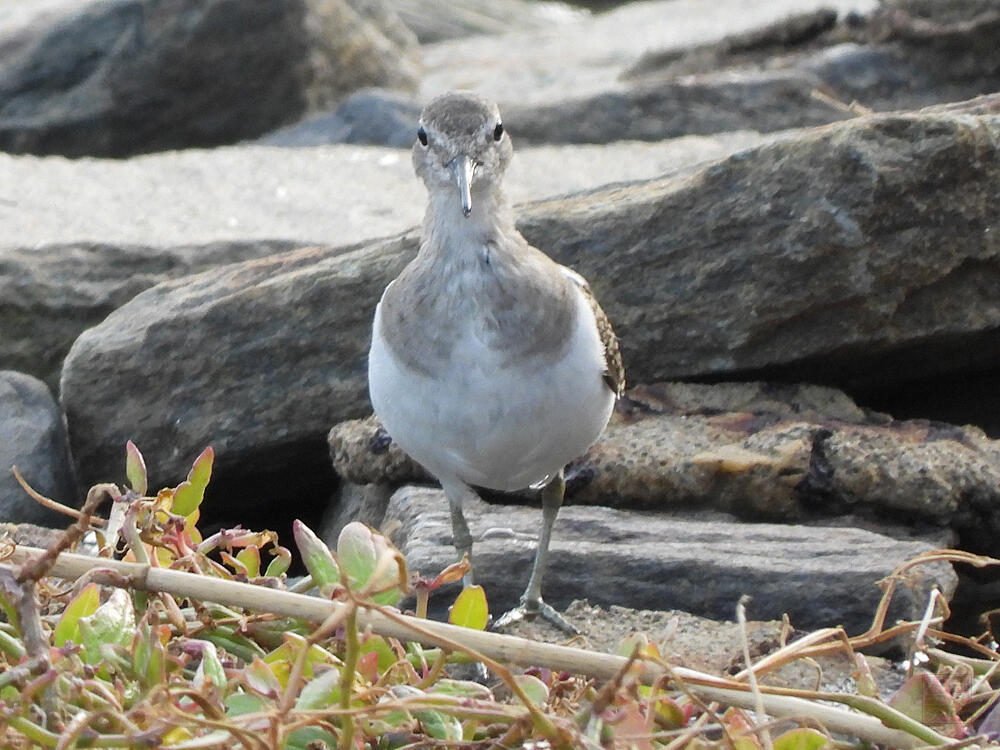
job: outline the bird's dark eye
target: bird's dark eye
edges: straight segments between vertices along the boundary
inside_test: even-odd
[[[418,139],[423,146],[427,146],[428,142],[427,134],[424,128],[420,127],[417,132]]]
[[[502,122],[498,122],[495,127],[493,132],[493,136],[495,141],[499,141],[503,134],[504,130]]]

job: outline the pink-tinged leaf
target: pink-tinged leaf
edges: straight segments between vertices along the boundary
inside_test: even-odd
[[[485,630],[488,623],[489,615],[487,602],[484,590],[481,586],[475,585],[463,589],[456,599],[449,612],[449,620],[451,624],[478,630]]]
[[[296,519],[293,523],[293,535],[303,561],[315,585],[325,594],[329,594],[335,586],[340,583],[340,574],[339,567],[331,552],[325,543],[311,531],[308,526]]]
[[[433,579],[427,587],[428,591],[432,591],[444,584],[458,582],[468,573],[471,568],[471,564],[469,563],[468,556],[464,556],[462,560],[451,564],[447,567]]]
[[[147,469],[142,454],[132,441],[128,440],[126,446],[126,475],[132,490],[140,496],[145,496],[148,488],[147,481]]]
[[[66,607],[54,630],[53,637],[53,644],[58,647],[64,647],[68,641],[77,644],[82,643],[79,625],[80,618],[92,615],[96,612],[100,604],[99,588],[95,582],[86,586]]]
[[[376,658],[376,663],[379,675],[397,663],[398,657],[389,644],[386,639],[381,636],[373,634],[368,634],[362,641],[359,648],[359,653],[363,655],[374,654]]]
[[[933,674],[919,671],[911,675],[888,702],[890,706],[925,725],[947,736],[958,738],[963,737],[965,732],[964,725],[957,715],[954,698],[949,694]]]
[[[607,723],[613,728],[615,738],[620,738],[624,745],[634,750],[653,750],[654,746],[649,736],[650,732],[645,718],[634,700],[630,700],[629,702],[617,709],[614,721]]]
[[[265,697],[274,698],[281,693],[281,684],[267,663],[259,658],[255,658],[243,671],[243,679],[247,687]]]
[[[359,655],[355,670],[356,674],[359,675],[370,684],[376,682],[378,678],[378,654],[373,651]]]
[[[174,493],[172,512],[182,516],[187,516],[199,507],[204,498],[204,493],[211,477],[214,455],[213,449],[209,446],[196,459],[189,473],[186,481],[177,486]]]

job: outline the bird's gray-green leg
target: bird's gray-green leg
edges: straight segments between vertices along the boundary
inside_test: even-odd
[[[441,483],[449,503],[453,536],[453,543],[458,553],[459,561],[466,554],[472,566],[472,553],[473,539],[463,513],[463,500],[466,495],[473,492],[470,488],[461,483]],[[471,566],[469,571],[463,578],[463,587],[473,586],[473,570]]]
[[[563,631],[576,635],[579,631],[552,607],[544,602],[541,595],[542,583],[547,564],[550,539],[553,526],[563,501],[565,487],[564,472],[560,471],[543,489],[541,493],[543,524],[536,551],[536,555],[528,584],[518,607],[506,613],[498,619],[494,626],[498,628],[523,618],[533,618],[539,615]]]

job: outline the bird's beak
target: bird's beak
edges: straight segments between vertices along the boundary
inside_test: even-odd
[[[455,178],[459,190],[463,213],[467,218],[470,214],[472,209],[471,186],[475,166],[473,161],[467,154],[460,154],[452,160],[449,166]]]

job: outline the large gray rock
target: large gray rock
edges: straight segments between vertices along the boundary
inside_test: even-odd
[[[1000,241],[993,229],[1000,172],[1000,116],[920,113],[861,118],[749,150],[685,174],[535,204],[522,211],[520,224],[529,240],[587,276],[619,332],[631,383],[699,375],[717,376],[776,367],[846,384],[887,383],[990,365],[1000,353],[1000,306]],[[415,254],[417,237],[411,234],[351,249],[305,250],[159,285],[140,295],[76,340],[63,369],[62,395],[81,472],[87,482],[117,467],[125,438],[135,438],[169,477],[183,476],[188,459],[210,441],[229,462],[280,446],[283,465],[296,473],[296,445],[310,445],[310,456],[322,456],[329,426],[367,412],[365,362],[371,314],[383,288]],[[946,355],[957,346],[969,347],[962,359]]]
[[[263,0],[249,4],[240,0],[210,0],[193,4],[179,0],[69,0],[41,5],[36,12],[0,27],[0,150],[22,153],[117,156],[194,145],[213,145],[253,137],[368,84],[413,88],[417,77],[417,48],[414,36],[378,0]]]
[[[994,53],[995,41],[1000,33],[1000,5],[994,0],[931,4],[905,1],[887,3],[864,18],[853,13],[835,25],[836,13],[828,9],[792,16],[768,27],[753,29],[705,45],[679,50],[674,48],[646,53],[624,76],[629,81],[681,81],[705,76],[719,80],[767,71],[769,75],[811,79],[824,100],[846,111],[912,109],[942,102],[963,100],[1000,89],[1000,63]]]
[[[795,626],[806,629],[842,625],[853,635],[867,630],[882,593],[876,584],[901,563],[934,547],[926,542],[897,540],[876,533],[848,527],[740,523],[721,516],[701,517],[623,511],[600,507],[564,506],[554,528],[543,594],[547,602],[560,609],[582,596],[601,606],[619,605],[639,609],[677,609],[713,619],[731,619],[741,595],[752,595],[747,616],[757,619],[780,619],[786,612]],[[478,500],[467,503],[466,514],[474,538],[473,563],[476,581],[485,587],[492,611],[501,612],[516,605],[529,577],[541,513],[539,508],[491,505]],[[382,528],[405,555],[410,570],[432,577],[455,559],[448,502],[440,490],[408,486],[397,491],[390,500]],[[937,563],[914,568],[894,598],[889,618],[919,619],[934,585],[950,598],[958,579],[950,565]]]
[[[400,18],[416,35],[419,41],[424,44],[471,36],[503,33],[512,29],[534,29],[551,28],[557,24],[581,20],[585,17],[581,11],[561,2],[538,2],[530,0],[492,0],[488,4],[477,0],[450,0],[446,2],[426,2],[422,0],[393,0],[393,8]]]
[[[61,410],[45,384],[26,374],[0,369],[0,522],[67,526],[71,519],[48,510],[31,499],[17,482],[10,468],[15,465],[30,486],[44,496],[74,507],[77,495],[65,424]]]
[[[266,256],[289,248],[290,242],[222,242],[192,247],[161,248],[127,244],[82,243],[45,245],[40,247],[0,248],[0,331],[0,367],[20,370],[45,380],[53,389],[57,388],[63,360],[73,342],[83,330],[99,323],[112,311],[142,291],[164,280],[186,275],[219,265]]]
[[[253,259],[319,242],[337,246],[398,232],[419,222],[426,197],[406,154],[392,149],[343,146],[288,150],[248,145],[152,154],[124,161],[0,155],[0,266],[0,367],[29,372],[56,388],[63,359],[76,337],[141,291],[157,283],[229,263]],[[510,193],[518,201],[592,188],[609,181],[648,178],[758,144],[764,137],[744,131],[715,137],[689,137],[657,144],[635,143],[601,147],[550,147],[523,150],[510,169]],[[408,139],[414,139],[414,119],[407,127]]]
[[[719,41],[731,35],[771,26],[789,16],[825,7],[841,11],[869,12],[879,6],[876,0],[719,0],[709,3],[698,0],[654,0],[650,2],[627,3],[606,13],[580,16],[567,22],[539,29],[512,27],[508,33],[451,40],[423,46],[424,72],[418,89],[422,101],[447,90],[458,88],[473,89],[505,104],[546,105],[565,100],[570,101],[622,90],[621,76],[648,51],[681,51]]]

